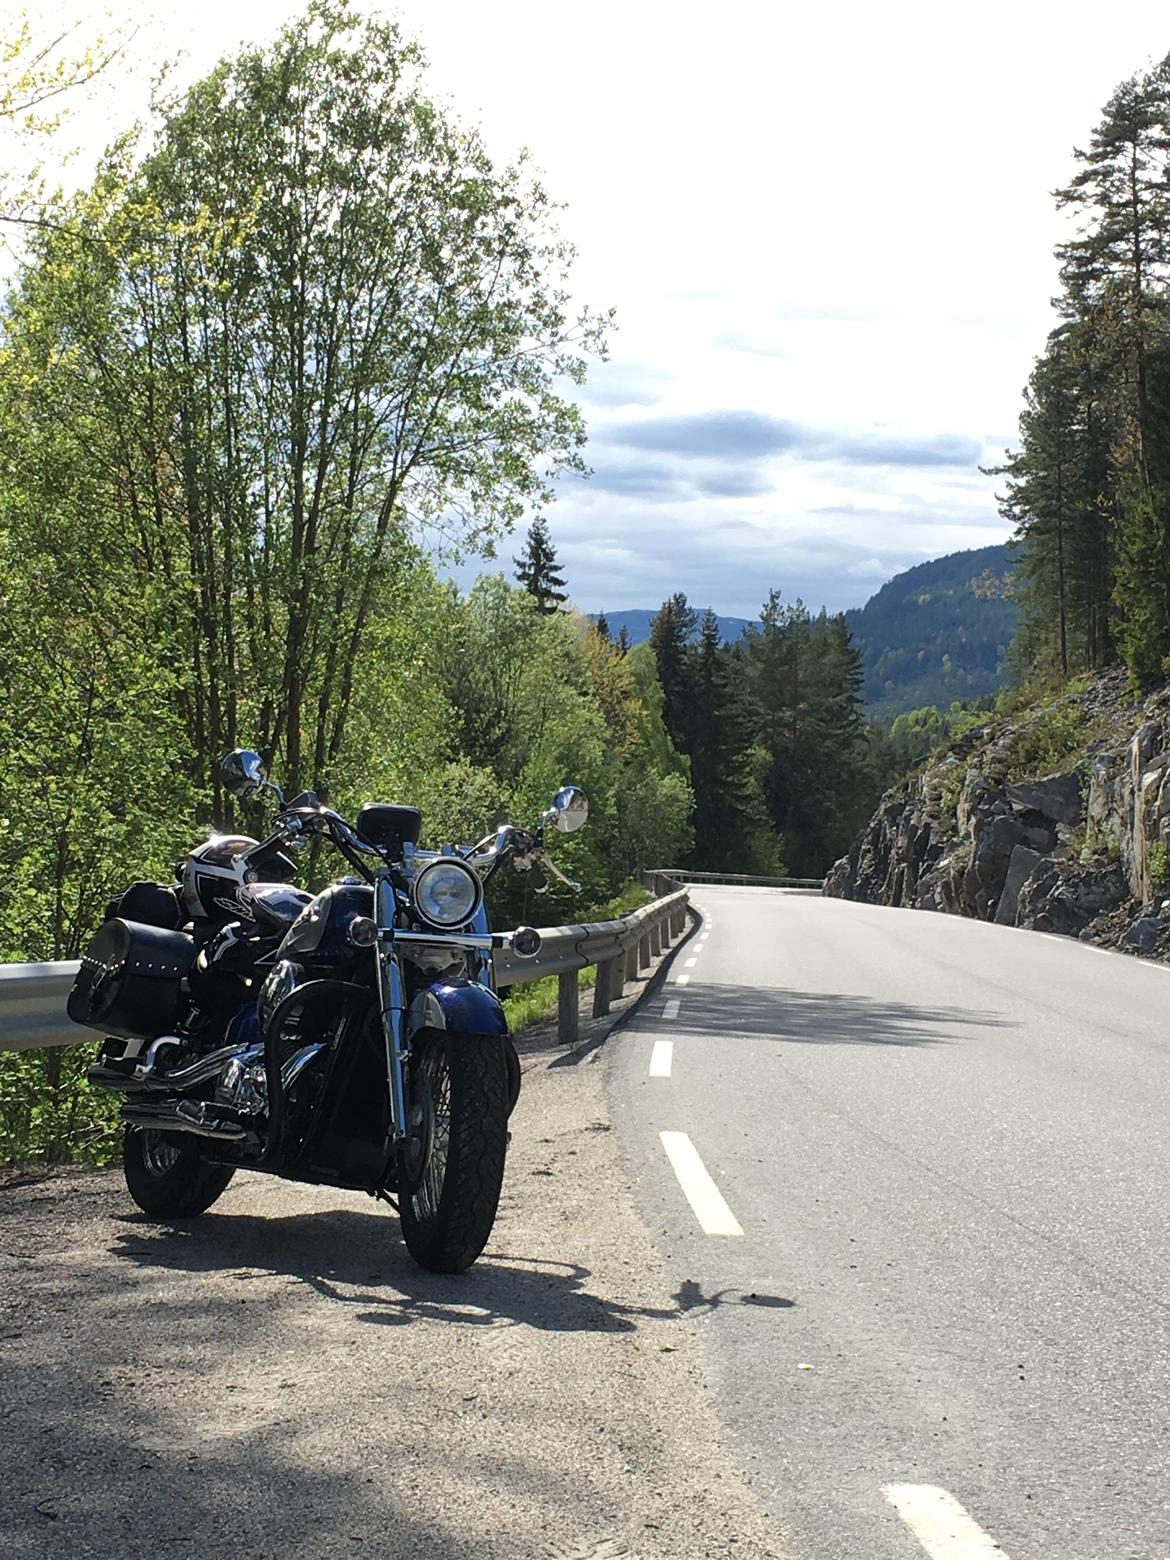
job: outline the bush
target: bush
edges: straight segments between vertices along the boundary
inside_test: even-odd
[[[1089,717],[1079,703],[1069,702],[1049,705],[1014,733],[1010,742],[1007,778],[1012,781],[1030,779],[1067,769],[1079,761],[1091,734]]]

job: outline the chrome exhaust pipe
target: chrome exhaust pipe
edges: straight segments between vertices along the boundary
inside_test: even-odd
[[[240,1141],[247,1136],[247,1129],[239,1123],[229,1122],[208,1113],[205,1105],[200,1102],[184,1100],[173,1104],[141,1105],[128,1102],[123,1105],[120,1112],[121,1119],[130,1126],[142,1129],[162,1131],[178,1131],[215,1139]]]
[[[217,1077],[230,1060],[248,1048],[238,1044],[223,1048],[208,1054],[186,1068],[169,1072],[159,1070],[156,1065],[149,1064],[133,1077],[133,1087],[179,1092]]]
[[[90,1084],[130,1092],[156,1092],[168,1094],[180,1093],[218,1077],[233,1058],[244,1053],[249,1047],[241,1045],[222,1048],[181,1069],[169,1072],[161,1070],[154,1059],[157,1054],[155,1048],[179,1043],[170,1036],[154,1042],[147,1052],[147,1060],[129,1072],[123,1072],[100,1061],[88,1069],[87,1076]]]

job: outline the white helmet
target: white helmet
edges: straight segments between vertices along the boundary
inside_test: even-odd
[[[194,920],[229,920],[248,912],[240,893],[245,884],[247,868],[242,859],[243,853],[258,843],[252,837],[214,835],[195,849],[185,859],[182,871],[181,899],[186,914]]]

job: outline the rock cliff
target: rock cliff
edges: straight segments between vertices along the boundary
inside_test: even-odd
[[[1074,936],[1148,955],[1170,958],[1170,688],[1137,703],[1127,696],[1123,676],[1111,674],[1075,684],[1057,696],[974,729],[884,797],[873,819],[826,878],[824,893],[870,903],[934,910]]]

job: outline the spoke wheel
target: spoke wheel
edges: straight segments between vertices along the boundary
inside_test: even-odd
[[[144,1168],[147,1174],[159,1178],[165,1177],[179,1161],[180,1153],[178,1145],[168,1140],[162,1132],[153,1130],[144,1130],[142,1134],[141,1155]]]
[[[190,1218],[201,1214],[219,1198],[232,1179],[234,1168],[209,1163],[202,1158],[198,1142],[189,1134],[127,1127],[123,1140],[123,1167],[128,1190],[140,1209],[151,1216],[164,1219]]]
[[[409,1105],[413,1130],[416,1110],[420,1124],[429,1120],[429,1149],[417,1175],[403,1189],[399,1207],[407,1249],[422,1266],[441,1272],[461,1272],[478,1258],[491,1232],[501,1190],[507,1144],[507,1124],[510,1096],[507,1061],[499,1038],[443,1034],[432,1034],[421,1041],[411,1073]]]

